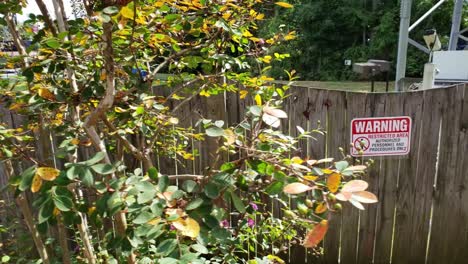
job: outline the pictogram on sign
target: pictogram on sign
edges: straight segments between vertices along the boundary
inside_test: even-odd
[[[351,138],[352,142],[351,155],[356,157],[363,156],[383,156],[404,155],[408,154],[410,150],[411,128],[411,118],[407,116],[400,116],[396,117],[361,118],[352,119],[351,123]]]

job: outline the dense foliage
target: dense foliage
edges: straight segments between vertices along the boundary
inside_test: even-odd
[[[61,1],[54,1],[58,20],[53,22],[45,11],[39,16],[31,16],[27,23],[44,22],[44,27],[32,35],[33,43],[28,49],[24,46],[11,15],[26,3],[12,0],[2,2],[0,10],[21,55],[4,61],[7,67],[21,67],[21,76],[2,81],[2,97],[13,117],[21,117],[23,121],[0,124],[1,155],[6,174],[10,176],[10,188],[34,243],[35,251],[43,263],[242,263],[281,263],[280,253],[293,239],[308,247],[316,247],[326,234],[329,217],[341,210],[340,200],[364,210],[362,203],[375,203],[377,197],[366,191],[367,183],[359,179],[367,166],[354,164],[346,155],[340,160],[291,156],[299,139],[312,136],[300,127],[298,139],[284,134],[278,128],[287,115],[281,108],[282,100],[288,96],[288,86],[272,84],[265,74],[268,64],[289,57],[271,49],[272,45],[296,38],[294,32],[283,31],[264,39],[256,37],[257,22],[263,19],[262,8],[291,9],[291,5],[285,2],[263,3],[259,0],[194,0],[100,1],[86,6],[87,16],[67,21],[60,12]],[[238,124],[226,124],[221,120],[200,119],[193,127],[180,127],[176,110],[196,96],[210,96],[236,91],[241,100],[251,99],[244,118]],[[155,158],[173,158],[179,161],[196,159],[199,153],[190,150],[189,143],[208,139],[219,138],[219,150],[211,155],[230,154],[231,160],[218,166],[215,158],[212,166],[199,175],[166,175],[161,173]],[[4,254],[11,255],[12,261],[26,262],[37,256],[20,252],[14,233]],[[171,75],[163,84],[173,90],[168,96],[160,96],[161,72]],[[269,211],[266,201],[279,203],[284,219]],[[298,199],[294,210],[288,201],[291,195]],[[294,72],[288,72],[290,81],[294,79]]]
[[[271,72],[275,78],[287,78],[281,68],[295,68],[302,80],[336,80],[355,79],[359,77],[352,73],[351,67],[345,66],[344,61],[362,62],[371,59],[378,59],[389,60],[395,65],[396,61],[400,13],[399,1],[363,0],[296,0],[294,9],[283,12],[271,12],[273,16],[261,24],[261,35],[266,36],[281,29],[297,31],[297,37],[294,41],[283,44],[277,47],[277,51],[287,51],[292,55],[290,60],[274,64]],[[444,45],[448,45],[448,38],[450,30],[453,1],[448,1],[443,5],[411,32],[410,37],[422,43],[422,36],[425,29],[435,28],[440,36]],[[408,54],[407,77],[418,77],[422,75],[423,64],[427,61],[428,56],[410,45]],[[412,23],[432,7],[435,1],[422,0],[413,2],[412,13]],[[465,20],[462,29],[468,25]]]

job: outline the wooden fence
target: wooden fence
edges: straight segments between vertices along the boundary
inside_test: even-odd
[[[313,89],[304,87],[291,87],[291,95],[285,103],[285,109],[289,117],[288,123],[282,124],[282,129],[292,135],[297,133],[296,126],[312,129],[320,125],[326,131],[326,135],[314,140],[309,139],[299,142],[299,154],[311,158],[340,157],[340,146],[348,152],[350,141],[350,121],[357,117],[409,116],[413,119],[410,154],[406,156],[374,158],[375,162],[365,179],[370,185],[369,190],[378,195],[379,203],[367,206],[365,211],[360,211],[347,204],[343,208],[342,216],[332,220],[330,229],[322,245],[325,252],[320,256],[299,246],[291,246],[286,257],[289,263],[299,264],[308,263],[340,263],[344,264],[359,263],[467,263],[468,256],[468,170],[468,121],[468,84],[454,87],[403,93],[361,93]],[[230,125],[241,121],[248,103],[234,94],[209,97],[195,97],[189,103],[178,109],[176,114],[183,125],[192,126],[201,117],[216,120],[223,120]],[[198,150],[201,156],[193,161],[178,162],[167,158],[157,159],[161,172],[170,174],[201,173],[213,163],[218,140],[208,138],[207,142],[192,144],[192,148]],[[171,92],[161,88],[157,93],[164,94]]]
[[[359,263],[468,263],[468,173],[468,120],[468,84],[453,87],[402,93],[361,93],[313,89],[304,87],[291,87],[291,95],[284,105],[290,121],[281,128],[292,136],[297,133],[296,126],[312,129],[320,126],[326,131],[326,135],[315,140],[310,139],[299,142],[300,155],[312,158],[340,157],[340,146],[349,153],[351,119],[359,117],[409,116],[413,119],[410,154],[405,156],[374,158],[374,163],[365,179],[370,185],[369,190],[378,195],[379,203],[367,206],[365,211],[360,211],[349,204],[345,205],[340,219],[335,217],[323,244],[324,254],[319,256],[299,246],[291,247],[287,256],[289,263],[340,263],[344,264]],[[243,117],[247,102],[234,95],[206,98],[196,98],[180,109],[178,114],[187,125],[192,124],[201,117],[223,121],[230,124],[238,123]],[[200,151],[200,158],[185,164],[177,164],[172,160],[160,160],[160,169],[167,173],[201,173],[213,159],[216,141],[212,140],[205,144],[192,146]]]

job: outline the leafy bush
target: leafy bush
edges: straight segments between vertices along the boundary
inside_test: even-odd
[[[282,262],[278,256],[292,240],[300,241],[307,247],[316,247],[325,235],[331,215],[342,210],[339,201],[349,201],[362,210],[362,203],[376,203],[376,196],[366,191],[367,183],[357,179],[367,168],[362,165],[353,166],[346,160],[334,162],[330,159],[313,160],[290,156],[298,140],[312,136],[301,128],[297,138],[283,134],[279,128],[288,115],[281,109],[282,102],[288,95],[288,86],[272,84],[263,67],[274,61],[281,61],[289,55],[272,52],[270,48],[274,43],[296,38],[293,32],[277,33],[267,40],[255,37],[256,22],[264,17],[257,10],[258,0],[224,2],[204,0],[188,1],[104,1],[86,7],[88,14],[83,18],[65,21],[59,17],[55,25],[46,14],[31,19],[44,19],[46,27],[34,36],[34,44],[39,46],[36,57],[21,46],[21,39],[15,39],[21,56],[11,59],[22,64],[22,78],[6,85],[1,92],[8,100],[9,111],[27,119],[13,127],[1,126],[0,133],[2,156],[11,186],[42,262],[135,263],[215,263]],[[180,127],[176,110],[197,96],[209,97],[236,91],[241,99],[255,102],[247,106],[245,117],[237,124],[226,124],[221,120],[202,119],[193,127]],[[210,168],[201,175],[167,175],[160,173],[155,157],[193,161],[199,154],[190,150],[190,142],[206,140],[211,137],[219,140],[219,150],[212,155],[230,155],[230,161]],[[1,4],[0,8],[15,37],[15,26],[10,11],[18,4],[13,1]],[[164,96],[153,90],[161,83],[172,88],[172,93]],[[282,218],[268,210],[269,204],[275,202],[281,210]],[[292,194],[297,201],[297,209],[292,209],[288,202]],[[157,77],[162,71],[170,75],[165,81]],[[286,2],[276,2],[278,7],[291,8]],[[252,67],[258,68],[258,76],[251,73]],[[289,79],[294,80],[294,72],[288,72]]]

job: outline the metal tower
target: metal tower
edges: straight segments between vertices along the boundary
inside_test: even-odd
[[[400,28],[399,33],[398,53],[396,69],[396,75],[395,90],[400,91],[403,89],[401,81],[405,76],[406,72],[407,52],[408,44],[410,44],[429,55],[430,52],[428,48],[409,37],[409,33],[434,11],[449,0],[440,0],[430,9],[414,23],[410,26],[412,0],[401,0]],[[455,1],[452,17],[452,22],[450,38],[448,48],[448,50],[456,50],[458,39],[461,38],[468,41],[468,39],[460,34],[468,31],[468,28],[460,29],[463,12],[463,4],[468,2],[468,0],[452,0]]]

